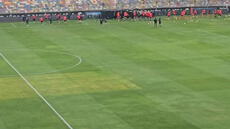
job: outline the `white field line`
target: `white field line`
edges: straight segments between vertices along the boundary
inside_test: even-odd
[[[60,72],[74,68],[82,63],[82,58],[79,56],[74,55],[69,53],[54,51],[50,51],[39,49],[35,49],[32,51],[37,51],[51,53],[61,54],[74,57],[75,58],[79,60],[76,64],[74,64],[71,66],[67,67],[57,70],[49,71],[45,72],[41,72],[29,74],[30,75],[37,75],[48,74]],[[13,49],[9,49],[6,51],[25,51],[25,49],[15,49],[17,50]],[[11,75],[6,75],[9,76],[13,76]]]
[[[0,51],[0,55],[9,66],[19,75],[32,90],[42,99],[55,114],[60,118],[69,129],[73,129],[73,127],[62,117],[50,103],[44,98],[32,84],[18,71],[9,61]]]

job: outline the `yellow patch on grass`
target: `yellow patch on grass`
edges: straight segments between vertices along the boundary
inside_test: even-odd
[[[107,74],[103,73],[93,72],[81,72],[77,73],[69,73],[51,74],[41,75],[25,76],[26,79],[32,83],[32,84],[43,96],[54,95],[61,95],[76,94],[93,93],[98,92],[119,91],[124,90],[141,89],[138,86],[126,79],[125,79],[118,75]],[[33,90],[19,77],[2,77],[4,78],[0,78],[0,101],[3,100],[13,99],[24,98],[36,97],[37,96]]]
[[[3,77],[5,78],[0,78],[0,101],[3,100],[11,99],[15,99],[22,98],[31,97],[35,95],[31,89],[27,86],[25,82],[18,77]]]
[[[107,74],[95,72],[80,72],[76,73],[67,73],[53,74],[39,75],[27,77],[31,82],[42,94],[47,95],[57,95],[76,94],[89,93],[100,92],[113,91],[126,90],[135,89],[139,89],[139,87],[133,83],[128,80],[125,79],[120,76],[116,75]]]

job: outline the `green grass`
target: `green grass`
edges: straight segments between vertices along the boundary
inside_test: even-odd
[[[32,23],[28,26],[21,23],[0,23],[0,50],[7,58],[38,90],[75,129],[230,129],[230,102],[230,18],[224,18],[212,19],[204,18],[186,21],[164,20],[162,28],[156,28],[144,21],[135,22],[131,21],[121,22],[111,21],[107,24],[101,25],[94,21],[90,20],[79,23],[75,21],[70,21],[66,24],[55,23],[51,25],[47,24]],[[0,129],[68,129],[48,107],[4,61],[0,57]],[[71,68],[81,60],[73,56],[80,56],[82,60],[81,64]]]

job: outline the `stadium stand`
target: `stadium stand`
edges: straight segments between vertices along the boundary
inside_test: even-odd
[[[0,14],[19,13],[26,13],[47,12],[56,12],[77,11],[79,10],[84,11],[89,10],[118,9],[122,9],[147,8],[168,7],[181,7],[202,6],[228,6],[230,2],[230,0],[0,0]]]

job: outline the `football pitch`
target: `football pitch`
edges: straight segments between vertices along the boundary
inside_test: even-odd
[[[29,85],[33,86],[68,123],[75,129],[230,129],[230,18],[198,18],[191,20],[171,20],[163,19],[163,26],[155,28],[145,21],[125,21],[119,22],[110,20],[107,24],[101,25],[97,21],[89,20],[78,23],[72,20],[65,23],[44,24],[30,23],[28,26],[22,23],[0,23],[0,122],[0,129],[69,129],[64,123],[34,91]]]

